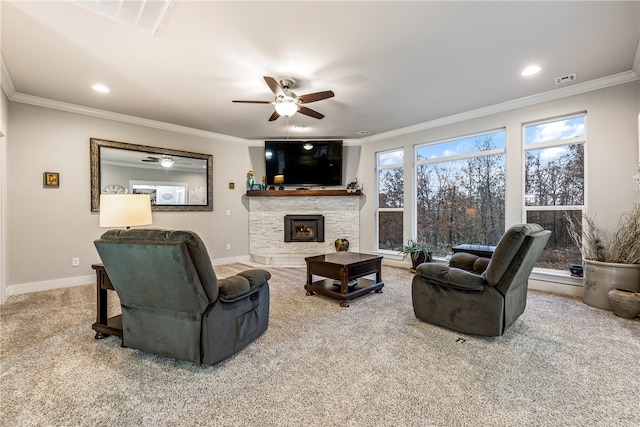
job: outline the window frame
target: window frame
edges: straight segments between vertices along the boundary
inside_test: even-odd
[[[587,210],[587,197],[588,193],[587,189],[588,183],[586,169],[587,165],[588,139],[588,113],[585,111],[575,113],[571,113],[528,122],[521,123],[521,143],[522,147],[521,158],[521,219],[523,223],[527,222],[528,212],[581,211],[583,218]],[[526,162],[526,153],[529,151],[535,151],[558,147],[565,147],[579,144],[583,144],[583,151],[584,155],[583,164],[583,193],[582,197],[583,201],[583,205],[527,205],[526,198],[526,179],[527,175]],[[529,127],[569,120],[573,119],[578,117],[583,117],[583,136],[577,137],[563,138],[537,143],[527,144],[527,140],[526,129]],[[565,272],[565,269],[552,269],[548,268],[534,267],[534,271],[541,271],[545,270],[553,272]]]
[[[404,212],[406,208],[406,204],[404,200],[406,199],[406,180],[403,181],[403,207],[399,208],[384,208],[380,207],[380,172],[385,170],[401,168],[403,172],[403,177],[406,177],[405,159],[403,146],[391,149],[385,150],[375,152],[375,186],[376,190],[375,207],[375,234],[374,239],[375,241],[374,252],[389,255],[398,255],[399,252],[387,249],[383,249],[379,247],[380,229],[380,212],[402,212],[404,218]],[[402,153],[402,163],[396,163],[380,166],[380,156],[388,153],[398,152]],[[403,222],[403,230],[404,228],[404,220]],[[403,236],[401,236],[403,242]]]
[[[415,145],[413,155],[413,199],[411,215],[412,219],[411,231],[413,239],[417,239],[418,231],[418,172],[420,167],[426,165],[442,163],[450,163],[479,158],[500,155],[504,156],[505,184],[505,208],[504,217],[506,222],[507,213],[506,211],[507,165],[507,126],[501,126],[495,128],[430,142]],[[501,132],[504,143],[504,147],[480,151],[472,151],[461,154],[437,157],[418,159],[418,152],[420,148],[431,145],[444,144],[450,142],[474,138],[481,138]]]

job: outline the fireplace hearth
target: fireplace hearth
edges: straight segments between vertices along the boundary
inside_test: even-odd
[[[324,242],[324,216],[320,215],[285,215],[284,220],[284,242]]]

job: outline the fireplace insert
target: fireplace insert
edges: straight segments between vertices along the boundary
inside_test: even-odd
[[[320,215],[285,215],[284,220],[284,242],[324,242],[324,216]]]

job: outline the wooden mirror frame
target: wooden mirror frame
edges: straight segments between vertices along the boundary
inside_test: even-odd
[[[101,173],[100,152],[101,148],[113,148],[160,155],[166,155],[197,159],[206,161],[207,203],[204,205],[152,205],[152,211],[213,211],[213,156],[211,155],[164,148],[141,145],[91,138],[90,141],[90,162],[91,194],[91,212],[99,212],[100,208],[99,204],[102,185],[100,181]]]

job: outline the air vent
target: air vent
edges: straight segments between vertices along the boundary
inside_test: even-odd
[[[557,76],[554,80],[556,85],[564,84],[570,82],[577,80],[577,75],[578,74],[575,73],[558,77]]]
[[[72,4],[81,7],[97,14],[114,20],[118,22],[150,35],[155,36],[163,20],[167,14],[172,4],[172,0],[150,1],[105,0],[71,0]]]

